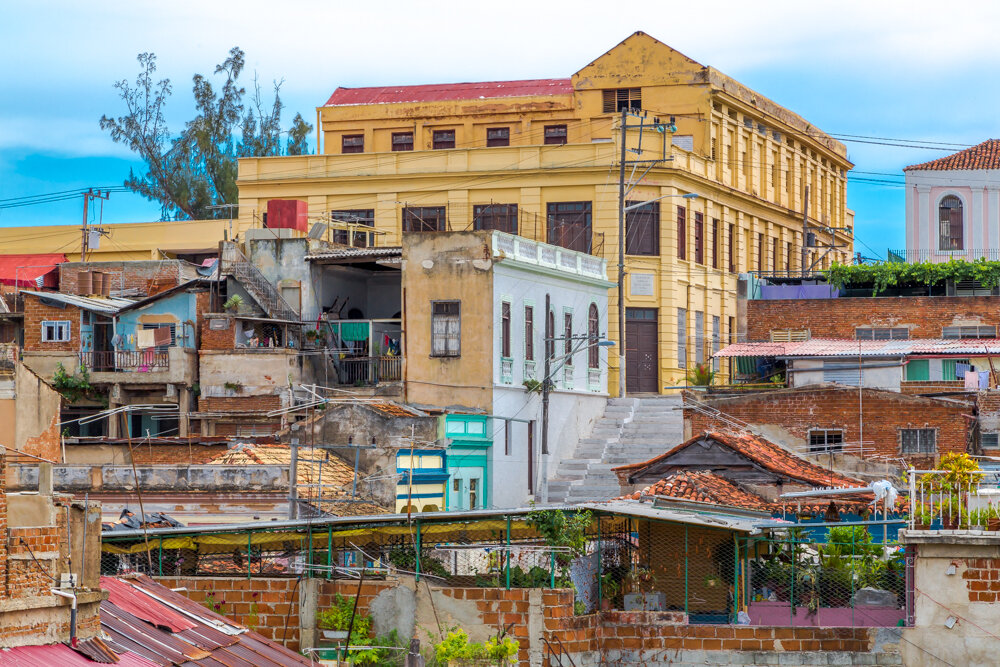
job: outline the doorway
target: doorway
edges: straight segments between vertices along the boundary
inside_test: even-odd
[[[452,470],[452,483],[450,509],[455,510],[483,509],[483,469],[479,467],[461,467]]]
[[[657,308],[626,308],[626,390],[631,393],[659,393],[658,372],[659,368],[658,357]]]

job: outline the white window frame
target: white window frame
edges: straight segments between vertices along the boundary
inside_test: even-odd
[[[41,342],[45,343],[54,342],[69,342],[71,339],[71,320],[45,320],[41,322]]]
[[[431,304],[431,357],[461,357],[461,300],[433,300]],[[455,304],[457,313],[435,313],[436,306],[445,304]]]

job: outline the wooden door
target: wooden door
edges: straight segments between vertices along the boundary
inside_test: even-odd
[[[658,372],[659,368],[658,357],[657,308],[627,308],[626,313],[626,390],[630,393],[659,393]]]

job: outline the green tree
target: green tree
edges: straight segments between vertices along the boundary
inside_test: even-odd
[[[145,168],[141,173],[131,170],[125,186],[160,205],[163,219],[183,219],[227,217],[232,213],[221,205],[237,203],[237,158],[281,155],[282,148],[281,114],[283,107],[279,94],[282,81],[275,82],[273,100],[266,99],[255,76],[252,97],[245,103],[246,90],[238,82],[245,65],[245,53],[238,47],[233,47],[226,58],[212,73],[222,81],[218,91],[210,78],[195,73],[192,88],[196,113],[179,134],[172,135],[165,120],[164,110],[173,90],[169,79],[156,80],[156,55],[142,52],[137,58],[140,69],[134,84],[125,79],[114,83],[125,108],[119,117],[101,116],[100,125],[116,143],[124,144],[144,162]],[[296,113],[284,145],[284,153],[300,156],[308,151],[308,137],[313,127]]]

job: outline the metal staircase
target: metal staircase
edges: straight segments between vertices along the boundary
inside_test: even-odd
[[[299,316],[286,302],[275,287],[250,261],[233,242],[222,242],[221,247],[221,255],[220,272],[234,277],[257,302],[270,318],[285,320],[299,320]]]

